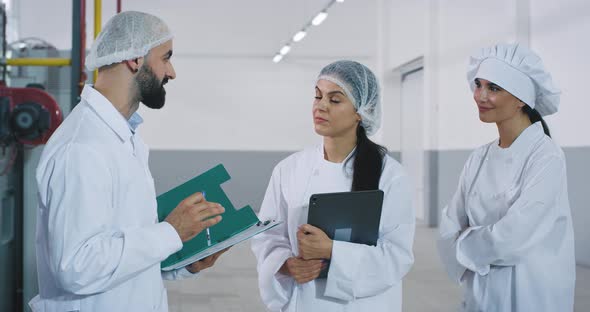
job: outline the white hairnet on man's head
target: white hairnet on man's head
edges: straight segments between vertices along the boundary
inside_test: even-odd
[[[111,18],[104,27],[94,42],[88,55],[85,62],[87,70],[93,70],[108,65],[124,61],[146,56],[151,49],[170,40],[173,36],[166,24],[158,17],[145,13],[134,11],[126,11],[118,14]]]
[[[318,80],[326,80],[334,83],[344,90],[346,95],[351,101],[361,118],[361,124],[365,129],[368,136],[372,135],[379,129],[381,122],[381,112],[380,89],[377,79],[371,70],[365,66],[357,62],[344,60],[329,64],[321,70]]]

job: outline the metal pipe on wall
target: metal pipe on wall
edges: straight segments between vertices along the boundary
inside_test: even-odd
[[[100,0],[94,0],[94,38],[96,38],[100,32],[101,28],[102,7],[102,1]]]
[[[7,32],[6,28],[7,26],[7,19],[6,8],[6,4],[2,4],[2,43],[1,41],[2,47],[2,58],[6,58],[7,46],[7,38],[6,40]],[[2,64],[2,81],[6,81],[7,71],[6,64]]]
[[[14,58],[10,59],[6,59],[5,64],[11,66],[69,66],[72,64],[72,60],[67,58]]]
[[[71,99],[70,105],[72,110],[79,102],[81,74],[81,68],[82,64],[81,59],[81,49],[83,48],[81,45],[81,39],[83,35],[81,24],[83,13],[83,2],[86,0],[73,0],[72,19],[72,38],[71,61],[71,78],[70,85]]]
[[[79,87],[78,94],[80,94],[87,80],[87,74],[85,68],[86,46],[86,0],[80,0],[81,8],[81,15],[79,27],[80,27],[80,45],[79,50],[80,64],[79,73],[80,71]]]
[[[16,255],[15,270],[17,278],[16,281],[16,307],[16,311],[26,311],[25,306],[28,310],[28,306],[25,300],[25,283],[23,278],[24,270],[23,253],[24,249],[23,244],[24,217],[23,209],[16,209],[15,212],[15,239]],[[24,197],[24,178],[22,173],[24,169],[24,151],[22,146],[15,146],[17,153],[14,170],[13,179],[15,207],[19,208],[23,207]]]
[[[102,5],[102,1],[100,0],[94,0],[94,38],[95,40],[101,30]],[[93,81],[96,82],[98,71],[94,69],[93,76]]]

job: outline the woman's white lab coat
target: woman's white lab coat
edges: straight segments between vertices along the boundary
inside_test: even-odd
[[[327,279],[318,279],[301,285],[296,283],[292,277],[284,275],[278,272],[285,260],[298,254],[296,233],[299,225],[306,223],[309,199],[312,193],[350,191],[352,179],[350,177],[352,161],[347,162],[346,168],[341,164],[328,163],[323,157],[323,146],[317,146],[294,154],[279,163],[274,170],[259,215],[260,219],[277,219],[286,223],[255,237],[252,241],[252,248],[258,260],[259,285],[263,302],[271,311],[401,311],[402,279],[409,270],[413,262],[412,246],[415,228],[415,217],[411,202],[411,194],[409,181],[400,164],[388,155],[385,159],[384,167],[379,186],[385,193],[377,246],[373,246],[335,241],[333,246],[331,263]],[[338,165],[342,177],[332,176],[327,180],[322,180],[323,170]]]
[[[464,301],[461,308],[465,311],[573,311],[575,275],[575,263],[573,230],[568,199],[565,158],[561,149],[544,133],[541,123],[535,123],[524,130],[509,148],[503,149],[498,146],[498,140],[479,148],[472,153],[464,168],[457,191],[442,214],[438,245],[440,255],[449,274],[454,281],[461,283],[464,289]]]

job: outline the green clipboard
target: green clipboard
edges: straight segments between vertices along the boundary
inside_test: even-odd
[[[221,187],[222,184],[230,180],[230,176],[223,165],[219,164],[206,172],[164,193],[157,197],[158,218],[161,223],[171,211],[185,198],[197,192],[205,191],[207,201],[220,203],[226,210],[222,215],[222,221],[210,228],[210,235],[211,245],[208,244],[206,230],[200,233],[190,241],[184,242],[181,250],[171,255],[161,263],[162,270],[166,271],[181,268],[185,266],[238,243],[275,226],[283,222],[269,221],[261,222],[249,205],[237,210],[235,208]]]

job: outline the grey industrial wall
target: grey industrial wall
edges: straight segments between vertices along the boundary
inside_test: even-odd
[[[195,151],[153,150],[150,155],[150,165],[155,181],[157,193],[161,193],[198,174],[220,163],[224,164],[233,179],[223,186],[237,208],[249,204],[258,212],[273,168],[282,159],[292,152],[223,151]],[[590,227],[586,226],[583,220],[590,220],[590,211],[587,207],[590,202],[590,193],[588,189],[586,180],[590,175],[590,167],[587,162],[590,158],[590,147],[581,147],[577,148],[564,148],[567,159],[569,194],[574,224],[576,244],[576,257],[578,264],[590,266]],[[439,214],[455,190],[462,167],[470,152],[466,150],[455,150],[451,151],[428,151],[428,158],[432,170],[429,179],[429,188],[435,190],[430,195],[427,201],[431,207],[435,207],[435,212],[429,216],[428,224],[437,224]],[[399,159],[399,153],[393,151],[392,156]]]

